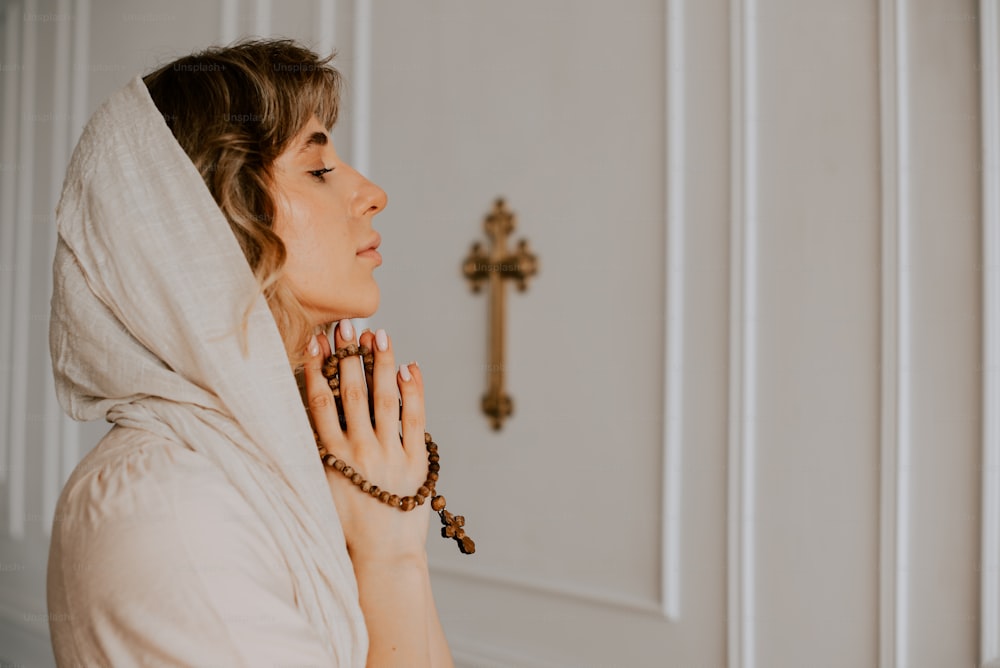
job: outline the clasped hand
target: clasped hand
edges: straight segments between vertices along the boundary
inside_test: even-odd
[[[330,340],[324,335],[317,335],[310,344],[303,374],[311,423],[325,449],[345,461],[371,483],[400,496],[411,495],[426,479],[428,463],[424,440],[425,419],[423,383],[419,367],[414,363],[396,367],[390,339],[384,330],[365,331],[357,342],[350,320],[341,320],[335,329],[335,348],[355,343],[370,348],[374,354],[373,371],[368,375],[358,355],[340,359],[340,396],[346,428],[342,426],[333,392],[322,372],[323,361],[331,355]],[[408,513],[393,508],[363,492],[340,472],[324,466],[327,479],[342,525],[348,549],[355,563],[414,559],[425,560],[430,510],[429,500]]]

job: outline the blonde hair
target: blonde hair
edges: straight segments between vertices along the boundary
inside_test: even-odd
[[[334,55],[322,57],[291,40],[247,40],[225,47],[213,47],[174,61],[143,77],[149,93],[179,143],[195,165],[229,223],[245,255],[276,322],[293,370],[301,367],[305,360],[304,350],[315,329],[306,312],[286,282],[282,271],[287,255],[284,244],[273,229],[276,206],[271,193],[274,161],[315,114],[327,129],[333,126],[338,116],[341,76],[329,63]],[[252,302],[245,311],[240,329],[244,348]]]

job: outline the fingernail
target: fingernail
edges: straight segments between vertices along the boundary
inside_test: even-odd
[[[412,378],[411,374],[406,364],[401,364],[399,368],[399,372],[401,377],[404,382],[409,382]]]
[[[308,347],[308,351],[309,355],[314,357],[320,354],[320,346],[317,339],[315,333],[311,338]]]
[[[346,341],[353,341],[354,337],[354,329],[349,319],[343,319],[338,323],[338,328],[342,339]]]
[[[377,350],[385,352],[388,348],[388,342],[387,335],[384,329],[378,329],[375,333],[375,339]]]

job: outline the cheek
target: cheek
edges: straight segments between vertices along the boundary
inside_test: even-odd
[[[336,274],[345,268],[345,261],[355,253],[345,225],[337,223],[335,215],[330,215],[330,208],[316,198],[289,197],[280,208],[275,230],[286,246],[287,255],[286,268],[291,274],[316,278]]]

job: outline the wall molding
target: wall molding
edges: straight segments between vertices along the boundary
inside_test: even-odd
[[[238,23],[238,0],[220,0],[220,44],[226,45],[236,40],[239,34]]]
[[[879,598],[879,666],[902,668],[907,665],[907,608],[909,596],[908,581],[909,471],[911,450],[909,369],[911,319],[909,252],[909,136],[906,25],[906,0],[881,0],[879,5],[880,133],[882,256],[881,293],[881,432]]]
[[[996,79],[1000,73],[1000,16],[996,0],[980,0],[980,71],[982,132],[983,300],[983,454],[981,529],[980,663],[1000,665],[1000,82]]]
[[[555,581],[550,578],[513,575],[507,573],[485,572],[468,567],[450,564],[446,566],[432,563],[430,567],[431,572],[439,577],[460,580],[471,580],[481,584],[505,589],[516,588],[533,593],[559,597],[591,604],[602,607],[612,607],[661,619],[665,617],[662,601],[656,600],[647,600],[602,589],[583,586],[577,583],[565,581]]]
[[[372,79],[372,0],[355,0],[353,22],[353,60],[352,113],[352,166],[359,172],[366,176],[370,176],[371,101]]]
[[[15,255],[17,266],[13,273],[14,283],[12,307],[11,368],[10,376],[12,388],[17,388],[11,392],[8,427],[10,476],[8,480],[8,530],[11,537],[22,540],[25,533],[26,509],[26,467],[27,398],[24,390],[28,387],[30,319],[30,284],[32,260],[32,231],[34,219],[34,146],[36,107],[37,49],[37,21],[22,21],[21,36],[21,71],[19,97],[21,118],[19,136],[17,172]],[[24,0],[23,10],[26,17],[38,14],[36,0]]]
[[[258,36],[269,36],[272,31],[272,5],[271,0],[255,0],[254,13],[254,34]]]
[[[729,668],[753,668],[755,659],[755,495],[757,376],[756,362],[757,276],[757,134],[756,121],[757,99],[757,0],[730,0],[731,106],[730,178],[731,182],[729,366],[729,407],[727,517],[728,548],[727,552],[728,612],[727,651]]]
[[[682,476],[683,454],[685,281],[684,246],[686,154],[684,0],[665,0],[665,11],[666,173],[665,298],[665,332],[664,405],[662,493],[661,586],[660,598],[663,616],[673,621],[679,620],[681,612],[681,588]]]
[[[492,586],[511,587],[629,611],[675,622],[679,620],[681,612],[681,564],[683,418],[684,297],[685,147],[685,118],[684,0],[665,0],[665,96],[666,235],[664,252],[667,268],[665,275],[665,312],[664,416],[661,481],[661,531],[660,592],[657,600],[646,600],[569,582],[500,573],[487,573],[460,566],[431,564],[431,570],[438,576],[479,581]],[[370,20],[355,22],[356,31],[361,24],[371,30]],[[355,106],[355,121],[359,112]],[[483,665],[495,665],[487,661]]]
[[[10,370],[12,361],[13,297],[16,224],[1,224],[0,229],[0,273],[4,278],[0,283],[0,367],[3,377],[0,381],[0,439],[0,481],[8,481],[9,443],[6,430],[9,423],[11,397],[14,391]],[[0,172],[0,221],[15,221],[18,171],[18,141],[19,131],[18,96],[21,74],[4,76],[4,105],[0,164],[4,168]],[[11,1],[4,8],[4,63],[19,64],[20,4]]]
[[[322,56],[332,53],[336,46],[336,17],[337,5],[336,0],[318,0],[317,8],[316,35],[318,53]]]

